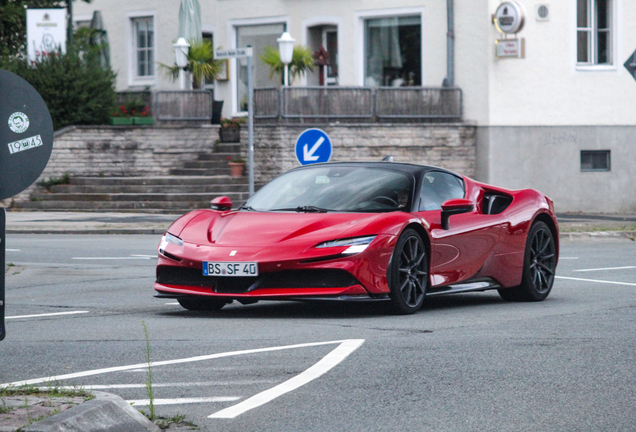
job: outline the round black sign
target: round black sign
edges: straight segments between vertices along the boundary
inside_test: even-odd
[[[0,199],[4,199],[14,196],[27,188],[41,175],[49,160],[53,146],[54,133],[52,121],[49,111],[44,101],[37,91],[25,80],[14,74],[4,70],[0,70]]]

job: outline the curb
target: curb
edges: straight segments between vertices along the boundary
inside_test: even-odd
[[[141,228],[119,229],[116,228],[110,229],[38,229],[31,228],[33,229],[7,229],[6,234],[144,234],[161,235],[165,233],[166,229],[148,228]]]
[[[69,432],[73,431],[92,432],[161,432],[161,429],[119,396],[109,393],[93,391],[95,398],[46,419],[22,428],[23,432]]]
[[[591,232],[560,232],[559,236],[561,240],[567,239],[571,240],[582,239],[592,239],[621,238],[628,239],[633,241],[636,237],[636,231],[593,231]]]

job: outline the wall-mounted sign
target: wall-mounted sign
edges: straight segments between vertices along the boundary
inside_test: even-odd
[[[495,13],[495,24],[498,31],[505,34],[517,33],[523,28],[526,14],[525,9],[522,4],[518,3],[515,1],[503,1],[498,7]]]
[[[27,9],[27,45],[28,56],[31,61],[38,61],[61,48],[62,52],[65,52],[67,31],[66,9],[62,8],[56,9]]]
[[[624,66],[632,76],[635,80],[636,78],[636,51],[634,51],[634,52],[627,60],[624,64]]]
[[[239,58],[252,57],[253,53],[253,49],[250,47],[242,48],[222,50],[216,50],[213,57],[217,60],[233,58]]]
[[[525,58],[525,38],[519,39],[504,39],[495,41],[496,45],[496,58]]]

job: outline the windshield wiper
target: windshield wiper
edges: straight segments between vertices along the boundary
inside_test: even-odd
[[[239,207],[239,210],[256,211],[257,211],[257,210],[250,206],[243,205]]]
[[[283,208],[273,209],[269,211],[293,211],[297,212],[314,213],[325,213],[334,210],[326,209],[314,206],[297,206],[299,207],[291,208]]]
[[[311,213],[309,212],[318,213],[325,213],[331,210],[327,209],[326,209],[314,206],[300,206],[296,208],[297,213],[298,212],[302,212]]]

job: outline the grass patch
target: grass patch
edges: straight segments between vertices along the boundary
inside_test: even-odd
[[[70,184],[70,173],[66,172],[62,176],[58,177],[51,177],[47,180],[43,180],[37,183],[37,185],[45,188],[48,190],[53,186],[59,185]]]
[[[12,396],[21,396],[54,397],[81,397],[86,400],[90,400],[96,398],[93,394],[85,390],[81,387],[62,387],[56,382],[48,382],[45,387],[39,387],[31,385],[0,387],[0,398]]]

